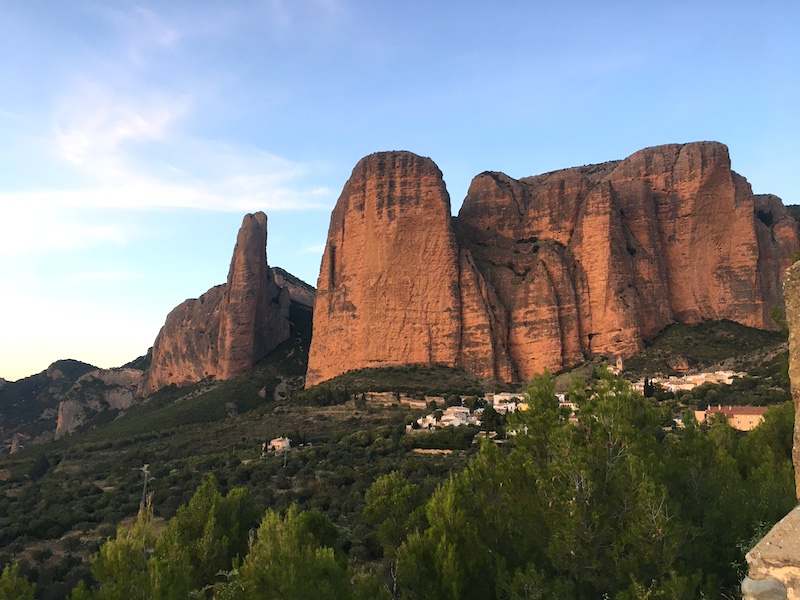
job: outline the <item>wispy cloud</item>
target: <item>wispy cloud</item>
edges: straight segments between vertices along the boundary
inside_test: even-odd
[[[64,252],[108,244],[120,245],[131,239],[133,232],[132,228],[123,222],[87,223],[57,210],[42,210],[42,206],[34,202],[28,203],[24,197],[13,194],[0,194],[0,206],[4,206],[0,223],[0,257],[13,259],[23,256],[45,254],[55,251]]]
[[[172,62],[205,35],[219,35],[202,19],[173,19],[150,8],[121,9],[93,8],[113,34],[114,43],[88,51],[77,70],[58,72],[52,78],[50,120],[37,115],[21,116],[0,106],[0,119],[19,121],[19,130],[10,132],[4,145],[8,153],[27,154],[17,161],[37,168],[5,174],[0,184],[0,257],[17,257],[127,243],[142,235],[119,211],[169,209],[189,209],[226,212],[328,210],[336,194],[316,181],[314,166],[278,156],[254,145],[212,139],[196,129],[199,114],[208,109],[208,86],[195,76],[169,77],[176,67]],[[293,4],[277,2],[273,7],[276,15],[286,9],[290,21],[298,17]],[[336,12],[337,4],[332,0],[315,0],[326,14]]]
[[[107,166],[121,158],[118,154],[125,143],[143,143],[161,140],[167,135],[170,126],[189,112],[189,100],[187,96],[173,96],[155,91],[140,91],[134,96],[122,93],[100,84],[84,80],[75,85],[68,93],[56,111],[53,127],[53,133],[59,154],[64,159],[77,165],[84,165],[91,162],[93,167],[99,162]]]
[[[142,278],[140,274],[124,271],[114,270],[116,271],[98,271],[78,272],[67,275],[68,280],[81,283],[86,282],[126,282],[138,280]]]
[[[307,27],[309,20],[326,23],[331,19],[341,17],[345,13],[343,5],[339,0],[309,0],[305,1],[291,0],[265,0],[264,5],[267,18],[274,29],[285,31],[292,29],[301,23]]]

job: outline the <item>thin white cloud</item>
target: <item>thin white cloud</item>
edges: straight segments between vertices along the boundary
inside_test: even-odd
[[[138,6],[129,10],[106,7],[95,7],[94,9],[116,32],[116,37],[123,46],[123,57],[130,66],[139,69],[146,69],[152,60],[152,55],[159,50],[172,48],[176,46],[182,37],[181,31],[163,15],[147,7]]]
[[[148,177],[136,177],[120,173],[116,184],[65,190],[58,189],[0,193],[0,205],[22,207],[17,213],[25,213],[16,220],[23,221],[47,207],[76,208],[135,209],[178,208],[237,212],[259,210],[328,210],[332,192],[324,188],[296,189],[278,173],[259,175],[236,176],[226,180],[207,182],[197,181],[192,184],[179,184]],[[113,238],[112,232],[84,229],[73,237]],[[3,208],[3,216],[10,230],[14,217]],[[78,225],[71,222],[70,227],[74,228]]]
[[[328,210],[336,194],[317,183],[311,166],[272,154],[259,148],[208,139],[192,131],[192,117],[200,111],[207,91],[203,81],[184,80],[179,83],[164,77],[160,67],[181,51],[180,45],[208,25],[181,20],[179,28],[165,15],[148,8],[121,10],[94,7],[116,34],[117,43],[83,57],[79,73],[61,73],[51,81],[65,82],[52,91],[53,104],[49,121],[36,115],[25,117],[20,131],[10,133],[5,147],[14,148],[20,164],[36,164],[37,169],[7,173],[0,189],[0,257],[22,257],[128,243],[143,236],[123,215],[105,211],[188,209],[226,212]],[[289,17],[297,11],[292,4],[276,2],[275,11],[288,10]],[[17,115],[0,106],[0,119],[17,119]],[[337,4],[333,2],[322,10],[332,12]]]
[[[57,110],[50,140],[53,155],[72,170],[76,184],[54,188],[40,187],[0,193],[0,202],[31,207],[83,207],[129,209],[182,208],[221,211],[326,209],[333,194],[328,188],[303,183],[311,171],[307,165],[279,157],[254,147],[242,147],[202,139],[180,131],[181,120],[191,112],[192,102],[188,95],[171,95],[163,93],[122,94],[104,85],[83,81],[73,89]]]
[[[66,276],[67,280],[80,283],[89,282],[127,282],[142,279],[140,274],[124,271],[90,271],[88,272],[80,272],[72,273]]]
[[[325,29],[338,22],[346,13],[343,4],[338,0],[264,0],[263,6],[265,15],[268,23],[275,33],[282,34],[301,32],[305,36],[312,30],[318,33],[320,28]]]
[[[23,197],[13,194],[0,194],[0,204],[3,208],[0,223],[0,257],[15,258],[57,251],[61,252],[77,250],[103,244],[124,244],[131,236],[131,230],[122,223],[101,223],[95,224],[85,223],[55,211],[41,210],[41,205],[30,203]]]
[[[187,96],[177,96],[153,91],[147,92],[140,90],[135,95],[121,92],[95,82],[84,80],[74,85],[56,110],[53,128],[53,133],[59,154],[64,159],[77,165],[89,164],[94,169],[99,161],[106,166],[121,157],[116,156],[125,142],[142,143],[160,140],[166,136],[170,126],[189,112],[189,100]]]

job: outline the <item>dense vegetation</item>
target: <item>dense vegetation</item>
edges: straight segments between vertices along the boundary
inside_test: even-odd
[[[789,404],[786,355],[777,336],[726,323],[701,325],[682,332],[697,342],[683,344],[669,331],[649,347],[640,371],[652,374],[676,351],[694,366],[733,359],[749,375],[728,386],[703,386],[676,398],[662,392],[643,400],[615,379],[593,379],[589,391],[573,390],[572,396],[582,406],[579,426],[568,425],[555,410],[544,380],[534,390],[534,411],[505,419],[495,414],[495,427],[523,431],[500,447],[472,444],[475,427],[405,435],[403,426],[423,413],[402,406],[372,407],[359,400],[360,391],[386,391],[447,396],[502,389],[452,368],[412,366],[355,371],[308,391],[300,391],[310,330],[310,312],[294,307],[294,337],[249,373],[228,382],[207,381],[188,388],[167,388],[116,420],[93,421],[77,433],[56,442],[34,445],[0,462],[0,588],[0,598],[34,597],[48,599],[64,598],[83,580],[86,589],[74,597],[110,597],[109,568],[102,556],[120,555],[124,539],[147,539],[148,556],[138,563],[137,589],[164,597],[173,580],[163,565],[195,560],[169,553],[161,532],[183,530],[180,546],[199,548],[220,534],[230,540],[267,519],[269,532],[255,536],[259,558],[290,567],[297,556],[334,578],[328,582],[343,597],[485,597],[514,598],[581,597],[714,597],[733,593],[742,574],[744,550],[793,504],[790,455],[793,413]],[[239,545],[214,558],[213,576],[174,583],[173,598],[190,588],[206,597],[242,597],[246,577],[266,578],[249,544]],[[700,426],[688,417],[686,430],[673,429],[671,418],[677,411],[710,403],[774,405],[765,424],[747,435],[733,431],[722,421]],[[208,520],[197,504],[229,507],[235,498],[241,518],[221,533],[171,523],[189,515]],[[296,586],[313,576],[302,570],[303,578],[275,584],[269,593],[297,597],[324,592]],[[260,456],[263,441],[280,436],[291,436],[294,449],[288,456]],[[150,464],[152,504],[133,521],[141,504],[143,463]],[[649,513],[657,530],[647,529],[643,506],[660,507]],[[625,449],[611,462],[602,458],[616,444]],[[451,449],[451,454],[420,454],[417,449]],[[617,397],[626,401],[615,408],[608,402]]]
[[[723,419],[701,426],[687,413],[684,430],[672,426],[670,405],[636,395],[625,381],[605,374],[587,387],[577,386],[570,394],[580,408],[578,424],[570,423],[558,407],[551,378],[539,378],[529,390],[531,409],[508,418],[507,430],[516,432],[504,448],[485,442],[473,456],[422,456],[409,452],[420,436],[402,436],[399,425],[372,426],[294,453],[283,468],[280,457],[243,463],[239,460],[207,465],[217,476],[203,479],[193,497],[166,521],[158,516],[161,491],[155,489],[155,503],[142,508],[135,523],[118,525],[115,537],[100,545],[71,597],[76,598],[246,598],[254,597],[417,598],[687,598],[732,596],[744,572],[743,554],[751,544],[794,505],[791,449],[793,410],[789,402],[769,410],[765,423],[749,434],[738,434]],[[0,584],[24,586],[25,567],[16,573],[9,567]],[[372,412],[402,418],[400,408]],[[346,407],[328,407],[317,411],[343,411]],[[256,532],[248,543],[248,532],[260,522]],[[131,488],[128,501],[139,503]]]
[[[298,391],[291,396],[295,401],[312,404],[325,405],[345,401],[350,395],[365,392],[383,391],[413,395],[433,395],[440,396],[452,394],[481,396],[488,391],[500,391],[520,388],[520,386],[511,386],[496,382],[479,379],[461,369],[442,366],[413,365],[408,365],[360,369],[347,372],[316,386],[310,390]]]
[[[625,361],[625,372],[632,378],[643,377],[656,373],[679,374],[671,365],[675,358],[683,358],[690,369],[702,369],[718,366],[747,371],[758,368],[765,358],[769,358],[779,351],[775,348],[786,342],[786,333],[751,328],[731,321],[704,321],[694,326],[677,323],[668,326],[642,352]]]

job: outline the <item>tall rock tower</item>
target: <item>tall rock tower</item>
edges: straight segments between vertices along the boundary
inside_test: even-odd
[[[170,384],[187,385],[209,377],[220,379],[230,379],[248,370],[279,344],[289,338],[289,292],[276,284],[272,270],[268,267],[266,253],[267,231],[267,216],[262,212],[246,215],[238,234],[226,284],[214,287],[197,299],[188,299],[170,312],[153,345],[151,365],[146,374],[140,393],[145,396]]]
[[[312,341],[306,385],[310,386],[348,370],[368,366],[383,366],[414,363],[455,365],[458,347],[460,316],[458,248],[450,225],[450,202],[440,171],[431,160],[406,152],[384,152],[365,157],[356,165],[333,211],[317,287]]]

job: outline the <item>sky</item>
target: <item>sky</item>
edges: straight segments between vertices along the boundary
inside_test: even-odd
[[[119,366],[148,351],[171,308],[225,281],[238,228],[245,213],[263,209],[269,217],[268,260],[315,286],[330,213],[343,186],[360,157],[382,150],[408,150],[433,159],[443,172],[456,214],[473,177],[484,170],[503,171],[514,178],[623,158],[644,147],[713,139],[728,144],[733,168],[748,179],[756,193],[775,193],[787,204],[800,204],[800,1],[560,1],[298,0],[141,2],[62,0],[55,2],[0,0],[0,377],[12,381],[41,371],[57,359],[72,358],[103,367]]]

